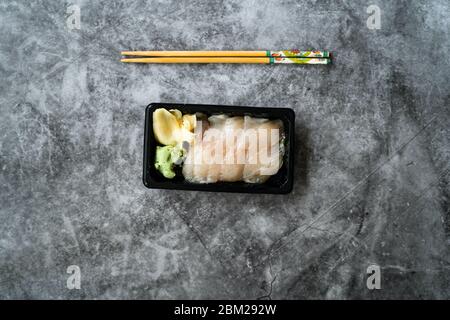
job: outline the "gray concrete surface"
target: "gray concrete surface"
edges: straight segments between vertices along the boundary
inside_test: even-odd
[[[189,1],[5,1],[0,2],[0,298],[139,299],[216,298],[329,299],[450,298],[449,135],[450,30],[449,5],[447,0],[425,1]],[[144,108],[151,102],[202,103],[294,108],[297,116],[296,131],[298,142],[294,192],[286,196],[278,196],[149,190],[141,184]],[[328,49],[336,55],[333,66],[212,65],[123,65],[119,61],[121,49],[185,50],[190,49],[291,49]],[[381,267],[381,290],[370,290],[366,287],[367,267],[373,263]],[[66,285],[68,265],[78,265],[81,270],[81,290],[69,290]],[[381,12],[380,30],[367,28],[367,5],[378,5]],[[80,7],[80,29],[67,26],[73,20],[72,3]]]

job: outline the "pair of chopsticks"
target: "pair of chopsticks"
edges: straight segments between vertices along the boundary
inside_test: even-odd
[[[167,64],[178,63],[224,63],[257,64],[331,64],[331,54],[327,51],[312,51],[286,50],[284,51],[125,51],[121,52],[122,56],[126,56],[126,58],[122,58],[120,62],[131,63],[155,63],[159,64],[163,63]]]

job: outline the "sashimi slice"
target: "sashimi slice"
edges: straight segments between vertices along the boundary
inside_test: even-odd
[[[232,182],[241,181],[245,162],[245,144],[243,139],[244,117],[233,117],[226,120],[224,127],[225,153],[224,158],[224,162],[221,166],[220,171],[220,180],[228,182]],[[239,152],[241,152],[241,157],[239,156]]]
[[[186,157],[185,161],[183,165],[182,173],[186,180],[190,182],[197,183],[206,183],[207,172],[207,168],[202,163],[203,137],[204,131],[209,125],[207,121],[199,121],[194,131],[194,140],[190,145]]]
[[[216,115],[208,118],[210,124],[210,128],[205,132],[204,139],[204,159],[208,166],[207,181],[209,183],[213,183],[219,181],[221,172],[221,167],[224,160],[225,147],[224,134],[224,128],[225,124],[228,120],[228,116],[224,115]]]
[[[282,156],[280,146],[280,140],[282,132],[282,122],[279,120],[273,120],[261,124],[258,129],[259,133],[258,137],[259,149],[258,157],[260,166],[260,175],[266,177],[266,179],[272,175],[276,174],[280,168],[282,164]]]
[[[255,118],[246,116],[244,118],[245,143],[246,157],[246,162],[243,171],[243,177],[242,179],[246,182],[253,183],[257,182],[257,178],[259,177],[260,167],[258,161],[258,150],[257,129],[260,124],[268,121],[268,119]]]
[[[281,131],[282,125],[281,121],[277,120],[271,120],[260,118],[245,117],[244,121],[244,125],[246,140],[246,163],[243,172],[243,181],[250,183],[261,183],[265,181],[279,170],[279,161],[274,160],[279,158],[279,146],[278,148],[279,139],[276,141],[271,141],[271,130],[274,129]],[[261,161],[260,149],[263,147],[260,140],[260,136],[265,136],[267,143],[267,147],[262,151],[266,151],[269,157],[265,157],[263,163]],[[255,140],[255,135],[257,136],[256,141]],[[271,155],[275,152],[275,156]]]

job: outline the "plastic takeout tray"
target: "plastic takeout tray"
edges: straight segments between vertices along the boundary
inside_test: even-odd
[[[147,106],[145,113],[143,176],[144,185],[149,188],[160,189],[193,190],[201,191],[220,192],[258,193],[277,194],[285,194],[291,192],[293,185],[293,180],[295,137],[295,114],[292,109],[286,108],[269,108],[214,105],[187,104],[169,103],[153,103]],[[282,166],[279,171],[265,182],[260,184],[254,184],[243,182],[219,182],[207,184],[201,184],[191,183],[185,180],[179,170],[175,178],[171,179],[165,178],[154,166],[156,148],[158,144],[153,133],[152,114],[157,108],[176,109],[180,110],[183,114],[201,112],[208,116],[216,114],[225,114],[231,116],[242,116],[246,115],[254,117],[273,119],[280,119],[283,123],[285,135],[285,152]]]

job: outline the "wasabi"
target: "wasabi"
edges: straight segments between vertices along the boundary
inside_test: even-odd
[[[175,146],[166,146],[162,147],[157,145],[155,163],[155,168],[166,178],[171,179],[175,177],[174,165],[178,165],[183,161],[181,161],[184,155],[184,152],[182,148]]]

